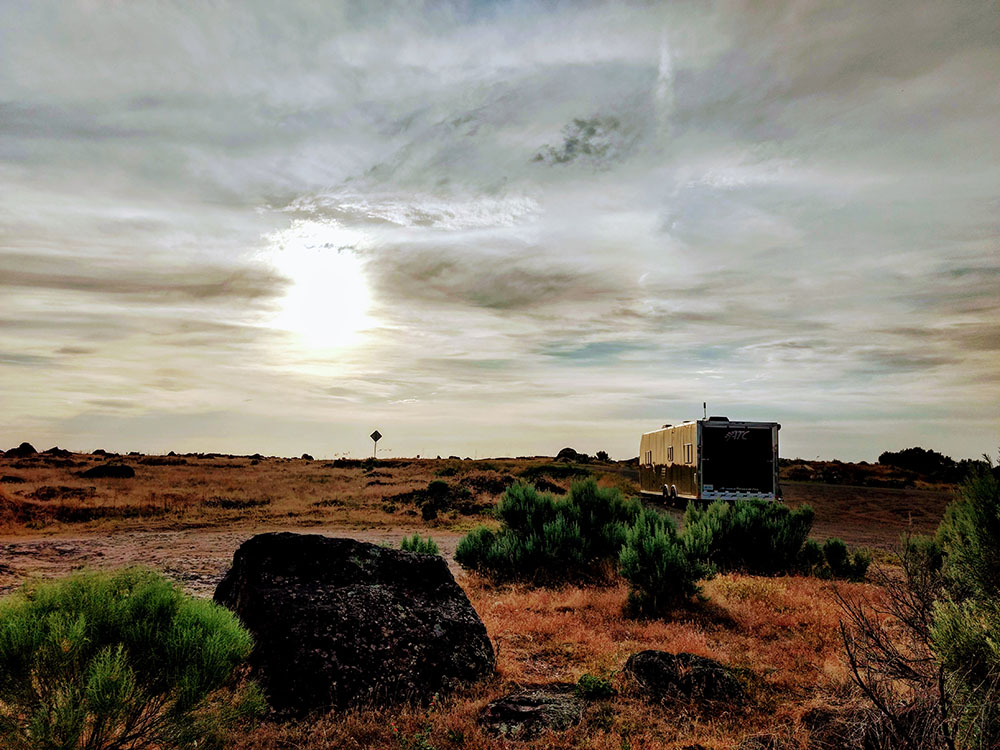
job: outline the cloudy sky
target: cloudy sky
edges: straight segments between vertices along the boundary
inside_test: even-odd
[[[0,448],[29,440],[41,447],[365,456],[377,426],[384,455],[492,455],[552,453],[564,446],[634,457],[641,431],[709,413],[782,422],[782,455],[873,460],[882,450],[921,445],[961,457],[996,452],[1000,435],[1000,10],[993,0],[596,3],[568,2],[173,2],[90,0],[2,0],[0,15]]]

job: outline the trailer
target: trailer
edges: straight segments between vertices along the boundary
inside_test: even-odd
[[[713,416],[705,419],[664,426],[641,436],[639,460],[640,488],[643,494],[657,494],[670,503],[680,498],[707,502],[745,498],[776,500],[781,495],[778,480],[778,435],[780,424],[773,422],[730,421],[727,417]]]

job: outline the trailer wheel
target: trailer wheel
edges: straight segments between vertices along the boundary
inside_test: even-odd
[[[670,491],[667,485],[662,485],[662,494],[663,500],[665,504],[669,504],[671,500]]]
[[[671,504],[676,505],[678,498],[677,487],[672,485],[670,488],[670,498]]]

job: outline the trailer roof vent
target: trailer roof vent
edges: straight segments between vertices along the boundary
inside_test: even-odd
[[[727,422],[729,421],[728,417],[722,416],[711,416],[708,421],[722,421]]]
[[[661,429],[671,428],[671,424],[664,424]]]

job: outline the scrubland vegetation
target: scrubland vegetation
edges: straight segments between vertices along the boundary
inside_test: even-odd
[[[842,540],[830,538],[822,548],[816,542],[806,545],[814,513],[808,505],[793,511],[781,504],[755,500],[717,501],[703,509],[689,502],[681,532],[672,518],[635,500],[626,500],[617,488],[600,488],[592,478],[574,483],[566,497],[560,499],[522,482],[509,487],[495,510],[501,525],[498,531],[486,526],[477,527],[459,543],[455,556],[459,564],[498,581],[527,581],[544,584],[606,580],[616,568],[630,584],[629,607],[635,614],[659,615],[701,591],[698,583],[721,571],[765,575],[803,573],[863,580],[871,558],[863,549],[850,552]]]
[[[580,724],[541,742],[549,748],[779,748],[843,747],[984,748],[1000,746],[997,711],[1000,554],[1000,490],[990,472],[977,473],[944,515],[941,494],[786,484],[788,506],[751,503],[690,507],[684,515],[637,503],[628,473],[614,467],[531,461],[329,462],[217,457],[156,464],[156,483],[142,480],[143,465],[136,458],[137,480],[107,479],[91,494],[58,496],[62,489],[87,487],[66,467],[32,464],[17,468],[27,481],[2,485],[7,527],[34,533],[73,526],[96,531],[132,524],[289,524],[350,529],[410,527],[402,548],[434,554],[443,535],[465,533],[457,557],[470,571],[458,577],[497,648],[496,677],[427,705],[331,714],[303,723],[255,723],[253,731],[235,730],[259,709],[252,686],[241,683],[238,664],[247,647],[237,627],[217,614],[178,614],[174,620],[220,633],[207,653],[187,649],[192,664],[164,670],[169,626],[121,651],[114,645],[132,637],[110,627],[108,639],[75,642],[81,619],[56,613],[79,599],[35,583],[0,606],[0,654],[23,671],[0,685],[0,706],[9,748],[116,747],[82,742],[98,723],[110,728],[152,704],[165,717],[158,747],[190,747],[191,734],[242,750],[364,748],[510,748],[512,744],[484,733],[476,721],[484,706],[514,685],[573,682],[588,704]],[[629,655],[647,648],[711,657],[735,669],[750,698],[743,705],[662,704],[641,696],[620,670]],[[860,547],[877,530],[891,540],[910,529],[897,566],[885,565],[887,542],[873,571]],[[67,521],[31,510],[19,519],[12,508],[27,503],[98,509],[88,521]],[[137,576],[159,594],[123,597],[132,606],[162,600],[179,613],[189,606],[169,584]],[[103,515],[99,509],[153,507],[167,492],[186,499],[150,516]],[[132,585],[119,582],[87,599],[100,610],[125,611],[115,597]],[[44,744],[25,737],[48,737],[83,726],[76,743]],[[146,679],[184,688],[153,700]],[[23,670],[45,668],[53,699]],[[31,608],[42,600],[62,603],[41,616]],[[134,610],[133,622],[161,616]]]
[[[126,750],[145,748],[223,747],[238,725],[246,725],[262,714],[263,700],[253,683],[239,683],[235,674],[252,649],[252,640],[233,614],[215,604],[185,596],[175,585],[152,571],[134,569],[113,573],[82,573],[57,582],[27,584],[21,591],[0,601],[0,739],[7,750]]]

